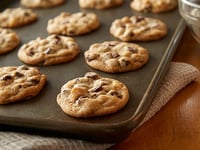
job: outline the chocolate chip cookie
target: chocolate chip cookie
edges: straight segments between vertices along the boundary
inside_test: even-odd
[[[73,38],[64,36],[55,35],[51,35],[45,38],[39,37],[34,40],[31,41],[21,47],[18,52],[18,58],[23,62],[27,64],[34,65],[50,65],[62,63],[70,61],[76,57],[80,52],[78,44],[77,44]]]
[[[2,12],[0,14],[0,27],[11,28],[23,26],[31,23],[37,20],[37,14],[33,12],[33,11],[29,9],[19,8],[8,8],[6,9]]]
[[[128,89],[123,83],[117,80],[109,78],[104,78],[93,72],[87,72],[84,77],[81,77],[73,79],[69,81],[65,84],[62,86],[61,91],[57,96],[57,102],[58,104],[64,112],[65,113],[71,116],[76,117],[83,117],[85,118],[90,117],[101,116],[117,112],[118,111],[124,107],[127,103],[129,98],[129,94]]]
[[[148,50],[144,48],[139,45],[133,43],[129,43],[116,41],[106,41],[102,43],[96,43],[90,46],[89,50],[85,51],[85,54],[84,52],[86,62],[89,66],[95,69],[110,73],[125,72],[138,69],[148,62],[149,56]]]
[[[61,4],[64,3],[64,0],[22,0],[20,1],[21,5],[22,5],[29,8],[44,8],[53,7]]]
[[[46,81],[47,80],[45,75],[40,72],[37,68],[24,66],[8,66],[6,67],[0,67],[0,104],[7,104],[13,102],[29,99],[35,96],[40,92],[44,85]]]
[[[178,0],[132,0],[131,4],[130,5],[133,10],[143,12],[147,12],[160,13],[169,11],[174,9],[177,8],[178,2]]]
[[[129,42],[130,41],[151,41],[160,39],[166,36],[168,31],[167,26],[164,22],[158,19],[148,17],[138,16],[132,16],[130,17],[126,16],[119,19],[114,20],[110,28],[110,32],[114,37],[118,38],[123,41]]]
[[[79,0],[79,5],[81,8],[85,8],[98,9],[104,9],[118,6],[122,4],[123,2],[123,0]]]
[[[0,54],[3,54],[13,50],[15,48],[19,45],[20,41],[20,39],[18,35],[14,31],[10,29],[6,29],[0,28]]]
[[[47,29],[48,33],[53,34],[58,34],[72,36],[85,34],[90,32],[98,28],[100,25],[99,19],[98,19],[96,14],[92,13],[88,13],[80,12],[69,14],[71,13],[66,12],[62,12],[61,14],[53,19],[50,19],[48,22]]]

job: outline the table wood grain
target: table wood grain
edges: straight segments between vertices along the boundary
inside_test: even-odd
[[[200,77],[196,81],[191,83],[183,89],[178,92],[159,112],[143,125],[134,132],[127,138],[123,141],[110,148],[110,150],[200,150]],[[192,36],[188,29],[186,29],[181,40],[179,45],[173,57],[172,61],[185,62],[193,65],[200,70],[200,44],[198,44]]]

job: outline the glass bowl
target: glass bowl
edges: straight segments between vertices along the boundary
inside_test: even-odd
[[[191,31],[193,35],[198,42],[199,44],[200,42],[200,0],[179,0],[179,11],[182,17],[183,17]]]

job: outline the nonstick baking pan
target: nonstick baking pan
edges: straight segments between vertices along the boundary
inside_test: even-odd
[[[185,24],[179,14],[178,9],[168,12],[159,14],[145,13],[141,13],[131,10],[130,5],[130,1],[125,1],[123,5],[118,7],[103,10],[83,9],[80,8],[77,0],[67,0],[64,4],[53,8],[37,9],[32,10],[37,13],[39,18],[35,23],[14,29],[13,30],[17,32],[21,39],[21,44],[13,51],[7,54],[0,55],[0,67],[7,66],[12,66],[25,65],[17,58],[17,53],[21,45],[39,36],[44,37],[48,36],[46,29],[48,20],[58,15],[63,11],[67,11],[72,13],[80,11],[96,13],[100,20],[101,24],[100,28],[88,34],[73,37],[80,46],[81,52],[79,56],[71,62],[49,66],[37,66],[41,71],[47,75],[48,81],[39,95],[31,99],[10,104],[0,106],[0,118],[1,130],[18,129],[22,128],[37,132],[48,131],[46,132],[57,136],[62,135],[79,139],[82,139],[99,142],[113,143],[121,140],[128,136],[131,132],[141,121],[144,117],[168,68],[170,62],[185,28]],[[141,15],[159,19],[166,23],[168,27],[168,32],[167,36],[157,41],[145,42],[134,42],[148,49],[150,54],[150,57],[148,63],[140,69],[123,73],[116,73],[114,74],[101,72],[90,68],[85,62],[83,54],[85,50],[87,50],[91,44],[111,40],[118,40],[109,33],[109,29],[113,21],[124,16],[131,16],[133,15]],[[93,71],[96,72],[102,76],[116,79],[126,84],[129,90],[130,96],[128,104],[121,110],[116,113],[106,116],[80,119],[74,118],[67,115],[61,110],[56,101],[56,97],[59,92],[62,85],[74,78],[84,76],[85,72]],[[18,0],[0,0],[0,12],[7,8],[22,7]]]

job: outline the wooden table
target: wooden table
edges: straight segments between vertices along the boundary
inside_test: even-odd
[[[183,89],[176,94],[156,115],[133,133],[126,139],[110,149],[115,150],[175,150],[200,150],[200,78],[195,82],[193,82]],[[174,55],[173,61],[184,62],[189,63],[195,66],[200,70],[200,45],[194,39],[187,28]]]

